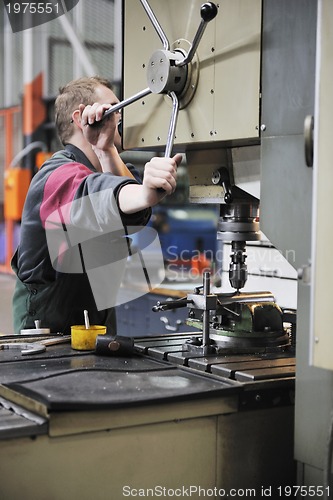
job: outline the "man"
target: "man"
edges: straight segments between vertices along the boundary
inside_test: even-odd
[[[148,222],[152,208],[165,196],[173,193],[176,187],[177,167],[181,160],[181,154],[170,158],[153,158],[145,166],[142,184],[138,179],[134,167],[125,165],[119,155],[121,148],[118,130],[120,113],[112,113],[102,121],[105,110],[118,101],[109,83],[100,77],[78,79],[61,88],[55,103],[56,125],[59,137],[65,149],[54,154],[33,178],[27,196],[22,216],[20,244],[12,260],[12,266],[18,278],[13,299],[14,330],[18,334],[21,329],[34,328],[37,319],[43,327],[49,327],[52,332],[69,333],[71,325],[83,323],[83,310],[88,310],[91,324],[107,325],[108,333],[117,333],[114,308],[98,310],[85,267],[87,259],[82,258],[90,236],[86,236],[86,231],[100,234],[103,245],[107,236],[110,250],[118,246],[117,235],[120,227],[144,225]],[[77,231],[80,241],[87,240],[83,246],[72,244]],[[120,255],[123,248],[120,244]]]

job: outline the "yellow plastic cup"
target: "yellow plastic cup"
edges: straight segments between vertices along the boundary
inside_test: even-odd
[[[90,325],[89,329],[86,328],[85,325],[75,325],[71,327],[71,347],[76,350],[94,350],[95,348],[96,339],[97,335],[101,335],[106,334],[107,326],[97,325]]]

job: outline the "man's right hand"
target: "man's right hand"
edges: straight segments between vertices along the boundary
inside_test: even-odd
[[[142,185],[129,184],[122,187],[119,193],[119,205],[121,210],[125,213],[134,213],[147,208],[154,206],[162,200],[165,196],[173,193],[176,189],[177,173],[177,168],[182,159],[182,154],[177,154],[171,158],[154,157],[146,163]]]
[[[177,174],[177,168],[182,159],[182,154],[176,154],[173,158],[153,157],[150,161],[146,163],[144,172],[143,183],[144,191],[150,206],[154,205],[167,195],[171,194],[176,190]]]

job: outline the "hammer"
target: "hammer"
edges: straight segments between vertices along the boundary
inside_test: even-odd
[[[122,336],[98,335],[96,338],[95,348],[95,352],[97,355],[118,356],[132,356],[135,352],[134,342],[133,338],[129,337]]]

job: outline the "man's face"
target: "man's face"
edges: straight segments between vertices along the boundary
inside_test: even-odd
[[[113,91],[103,85],[97,86],[95,91],[96,101],[101,104],[109,104],[113,105],[118,104],[119,100],[116,96]],[[118,151],[122,151],[121,144],[121,138],[118,131],[118,126],[116,129],[114,142],[116,147],[117,147]],[[121,112],[117,112],[115,113],[117,125],[121,119]]]

